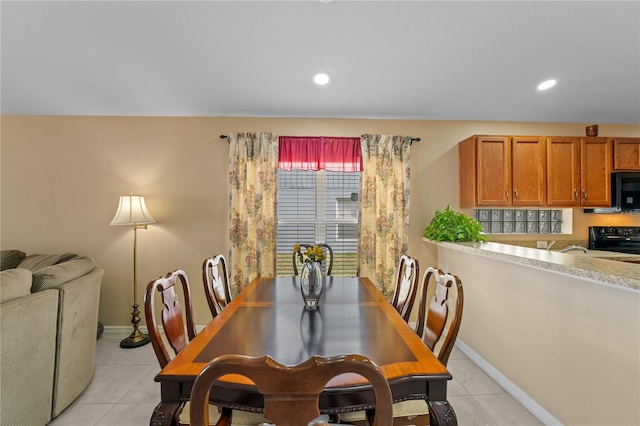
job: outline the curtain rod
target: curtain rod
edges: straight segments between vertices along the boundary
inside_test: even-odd
[[[411,143],[412,144],[414,142],[420,142],[421,140],[421,138],[413,138],[412,136],[410,144]],[[228,137],[227,135],[221,134],[220,137],[220,139],[227,139]]]

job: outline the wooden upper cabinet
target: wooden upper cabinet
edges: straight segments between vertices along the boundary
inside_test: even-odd
[[[474,136],[459,143],[460,191],[460,207],[489,206],[495,207],[508,206],[538,206],[545,204],[545,176],[546,152],[543,137],[480,136]]]
[[[612,155],[613,157],[612,141],[606,138],[581,138],[581,206],[590,207],[611,207],[611,189]]]
[[[479,136],[475,135],[459,143],[460,207],[464,208],[484,206],[493,207],[519,206],[524,207],[546,206],[561,207],[611,207],[610,179],[614,163],[614,151],[617,167],[624,166],[623,170],[640,170],[640,138],[614,138],[515,136]],[[614,146],[621,147],[615,152]]]
[[[580,201],[579,195],[580,189],[580,169],[581,165],[580,148],[580,139],[573,137],[549,137],[546,142],[547,152],[547,205],[552,206],[561,206],[565,207],[574,206],[580,206]]]
[[[640,138],[613,138],[614,163],[613,170],[616,171],[631,171],[640,170]]]
[[[477,206],[507,206],[511,205],[511,200],[510,196],[512,187],[511,184],[511,148],[508,137],[478,136],[476,140],[477,164]]]
[[[612,146],[611,141],[604,138],[550,137],[547,141],[547,205],[561,207],[611,207],[610,179],[612,160]]]
[[[546,161],[545,138],[535,136],[533,137],[511,137],[511,162],[512,184],[512,205],[517,206],[541,206],[545,204],[546,182]]]
[[[458,144],[458,150],[459,160],[458,164],[459,170],[459,200],[461,208],[475,207],[477,204],[476,177],[476,171],[477,163],[476,158],[475,141],[475,137],[471,137]]]

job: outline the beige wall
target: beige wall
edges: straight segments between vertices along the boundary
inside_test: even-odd
[[[440,246],[437,250],[440,267],[459,276],[464,288],[464,312],[458,338],[466,344],[556,418],[564,425],[636,425],[640,424],[640,302],[640,292],[617,286],[600,284],[590,280],[489,258]]]
[[[220,252],[228,253],[227,213],[227,167],[228,145],[218,135],[246,131],[269,131],[284,135],[318,135],[357,136],[364,133],[399,134],[422,138],[411,149],[412,199],[410,211],[410,251],[424,267],[435,263],[436,251],[421,242],[422,233],[436,209],[458,206],[457,143],[472,134],[584,135],[585,124],[519,123],[395,120],[241,118],[190,117],[180,118],[137,117],[42,117],[2,116],[1,121],[1,210],[0,245],[2,249],[18,248],[28,253],[58,253],[67,251],[92,255],[105,270],[101,295],[100,320],[107,326],[129,325],[132,300],[132,232],[129,227],[109,226],[116,209],[119,196],[132,191],[145,197],[149,210],[158,223],[138,232],[138,303],[142,306],[142,292],[148,281],[177,268],[185,269],[193,290],[197,324],[205,324],[210,317],[202,289],[200,266],[204,258]],[[603,215],[585,215],[576,209],[575,237],[586,238],[586,225],[639,221],[638,216],[614,218]],[[640,136],[640,126],[600,125],[600,136]]]

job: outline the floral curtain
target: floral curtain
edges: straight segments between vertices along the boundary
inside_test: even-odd
[[[270,133],[237,133],[229,135],[229,169],[230,189],[229,212],[230,233],[229,274],[232,293],[237,294],[253,279],[258,276],[275,276],[276,236],[276,172],[278,161],[278,136]]]
[[[408,245],[410,182],[409,156],[411,137],[379,135],[362,135],[361,142],[363,161],[363,170],[361,176],[361,186],[359,248],[359,276],[369,277],[383,293],[390,299],[394,290],[396,273],[399,260],[402,255],[407,253]]]

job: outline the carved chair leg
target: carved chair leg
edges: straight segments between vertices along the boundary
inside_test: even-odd
[[[175,404],[159,403],[155,408],[152,414],[150,421],[150,426],[177,426],[178,424],[176,419],[178,411],[179,413],[180,404]]]
[[[429,401],[429,411],[431,424],[436,425],[457,426],[457,418],[453,409],[450,404],[446,401],[437,401],[433,402]]]

